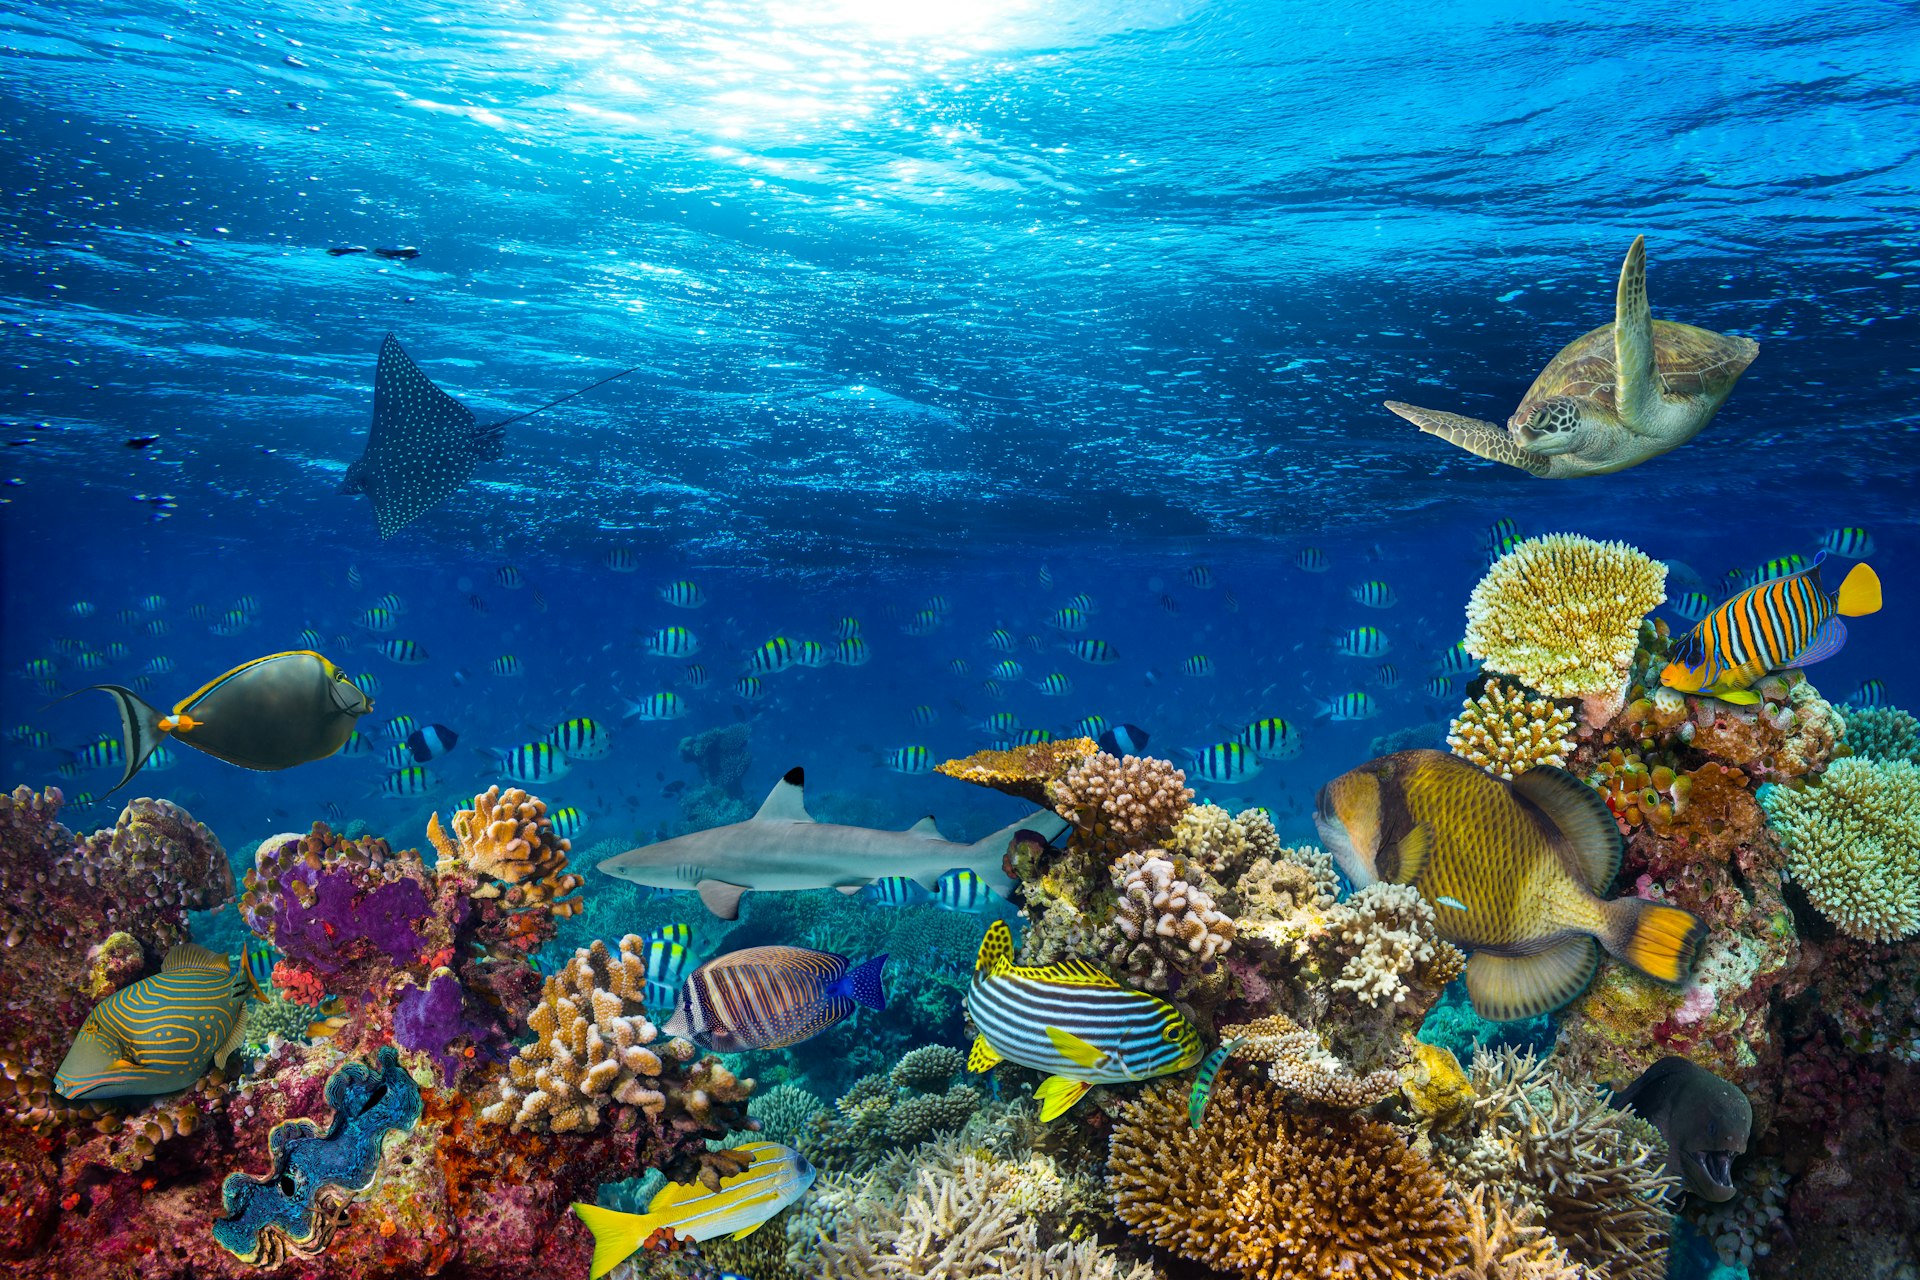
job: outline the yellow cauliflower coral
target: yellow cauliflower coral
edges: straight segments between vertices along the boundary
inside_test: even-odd
[[[1507,781],[1539,765],[1564,765],[1574,718],[1570,709],[1543,698],[1529,698],[1524,691],[1497,680],[1489,682],[1479,697],[1467,700],[1460,715],[1453,720],[1447,740],[1453,753],[1476,764]]]

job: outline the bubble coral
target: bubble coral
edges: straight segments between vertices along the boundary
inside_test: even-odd
[[[1888,762],[1853,757],[1838,760],[1828,768],[1819,785],[1796,789],[1771,785],[1760,790],[1760,804],[1788,850],[1788,872],[1824,917],[1851,937],[1880,942],[1896,941],[1920,932],[1920,767],[1908,761]]]
[[[1575,716],[1569,709],[1544,698],[1530,698],[1520,688],[1495,680],[1489,681],[1479,697],[1467,699],[1460,714],[1452,721],[1447,741],[1452,752],[1507,780],[1540,765],[1564,766]]]
[[[518,1049],[500,1086],[498,1099],[480,1110],[483,1121],[510,1126],[513,1132],[589,1133],[610,1122],[617,1131],[638,1127],[641,1115],[656,1122],[684,1115],[697,1128],[747,1128],[741,1103],[751,1094],[753,1080],[739,1080],[712,1055],[695,1062],[696,1047],[680,1037],[659,1045],[659,1031],[645,1013],[645,941],[634,934],[621,938],[617,956],[601,940],[576,951],[571,961],[544,982],[540,1003],[527,1018],[536,1039]]]
[[[1273,1088],[1222,1080],[1200,1130],[1189,1126],[1184,1088],[1164,1083],[1151,1084],[1126,1105],[1115,1120],[1109,1159],[1116,1214],[1136,1236],[1214,1269],[1272,1280],[1436,1280],[1462,1259],[1464,1222],[1437,1172],[1390,1127],[1348,1113],[1294,1114]]]
[[[1169,968],[1186,973],[1194,972],[1231,947],[1234,930],[1233,920],[1216,908],[1212,896],[1181,877],[1179,864],[1165,850],[1151,849],[1143,853],[1125,853],[1110,869],[1119,898],[1111,924],[1122,936],[1111,945],[1109,959],[1152,988],[1165,990]]]
[[[1117,758],[1100,751],[1072,766],[1061,780],[1048,784],[1047,799],[1053,809],[1095,840],[1123,842],[1168,836],[1191,804],[1194,792],[1185,785],[1185,773],[1163,759],[1128,756]]]
[[[1666,567],[1623,542],[1599,542],[1572,534],[1553,534],[1525,540],[1499,559],[1473,589],[1467,608],[1466,648],[1490,670],[1514,676],[1551,699],[1579,698],[1586,723],[1598,727],[1620,711],[1644,616],[1665,601]]]

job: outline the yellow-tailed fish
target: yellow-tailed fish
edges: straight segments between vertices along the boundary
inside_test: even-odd
[[[1124,986],[1083,960],[1067,960],[1034,969],[1014,965],[1011,932],[1003,919],[988,927],[964,1005],[978,1033],[969,1056],[968,1071],[983,1072],[1005,1059],[1050,1074],[1035,1091],[1043,1122],[1058,1118],[1095,1084],[1133,1083],[1182,1070],[1200,1061],[1206,1051],[1193,1026],[1173,1006],[1155,996]]]
[[[260,991],[246,964],[236,968],[226,956],[194,944],[180,944],[167,953],[161,973],[143,979],[111,995],[88,1015],[55,1075],[55,1091],[69,1100],[93,1100],[169,1093],[193,1086],[214,1063],[223,1067],[244,1036],[242,1010],[248,995]]]
[[[677,1236],[700,1242],[724,1236],[742,1240],[806,1192],[817,1174],[812,1165],[794,1150],[771,1142],[756,1142],[735,1149],[750,1156],[751,1163],[743,1172],[721,1179],[718,1192],[698,1183],[668,1183],[652,1198],[644,1214],[632,1214],[583,1203],[574,1204],[574,1211],[593,1233],[595,1245],[589,1280],[598,1280],[639,1249],[654,1232],[668,1228]]]
[[[1754,704],[1761,698],[1749,687],[1769,673],[1812,664],[1834,655],[1845,644],[1846,628],[1836,615],[1863,616],[1881,608],[1881,587],[1875,572],[1865,563],[1856,564],[1831,597],[1820,584],[1820,568],[1828,553],[1823,549],[1808,568],[1789,576],[1765,582],[1738,593],[1709,614],[1673,646],[1670,663],[1661,671],[1661,684],[1684,693],[1697,693],[1738,704]]]
[[[89,685],[114,697],[121,716],[126,767],[122,778],[107,794],[127,784],[167,736],[236,766],[261,771],[276,771],[334,755],[353,733],[356,720],[372,708],[369,698],[330,660],[312,651],[292,651],[259,658],[228,671],[176,704],[165,716],[129,689],[118,685]]]
[[[1623,855],[1620,832],[1599,793],[1562,769],[1543,765],[1508,783],[1445,751],[1413,750],[1380,757],[1327,783],[1319,794],[1315,819],[1323,840],[1356,888],[1382,881],[1413,885],[1436,909],[1436,932],[1471,953],[1466,968],[1467,989],[1476,1013],[1494,1021],[1511,1021],[1555,1010],[1582,992],[1596,971],[1599,947],[1648,976],[1671,985],[1684,981],[1706,938],[1706,926],[1685,910],[1633,897],[1606,899]]]

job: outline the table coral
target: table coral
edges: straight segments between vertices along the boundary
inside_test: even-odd
[[[1116,1213],[1136,1236],[1217,1270],[1277,1280],[1412,1280],[1441,1276],[1463,1257],[1464,1221],[1437,1172],[1390,1127],[1349,1113],[1293,1114],[1274,1088],[1221,1081],[1201,1129],[1189,1128],[1184,1089],[1164,1083],[1151,1084],[1124,1107],[1115,1121],[1110,1158]]]
[[[1547,699],[1527,696],[1523,689],[1492,679],[1478,697],[1468,699],[1451,724],[1446,743],[1454,753],[1507,780],[1540,765],[1564,766],[1574,717],[1569,709]]]
[[[1063,779],[1072,768],[1099,750],[1092,738],[1075,738],[998,750],[985,750],[961,759],[943,761],[935,770],[946,776],[999,791],[1041,806],[1049,805],[1049,791],[1052,784]]]
[[[1234,932],[1233,920],[1216,908],[1212,895],[1181,878],[1181,868],[1165,850],[1151,849],[1143,853],[1125,853],[1110,869],[1119,899],[1113,913],[1113,927],[1122,936],[1111,945],[1108,958],[1144,988],[1165,991],[1170,970],[1193,973],[1230,948]]]
[[[1621,709],[1643,618],[1665,600],[1666,567],[1623,542],[1599,542],[1572,534],[1553,534],[1525,540],[1497,561],[1473,589],[1467,608],[1466,648],[1490,670],[1513,676],[1551,699],[1580,699],[1586,724],[1602,725]]]
[[[1875,941],[1894,941],[1920,932],[1920,767],[1908,761],[1889,762],[1847,757],[1829,766],[1820,785],[1799,790],[1775,786],[1762,789],[1759,802],[1788,849],[1788,871],[1822,915],[1850,936]]]

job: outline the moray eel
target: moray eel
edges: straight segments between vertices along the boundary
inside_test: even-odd
[[[1668,1168],[1694,1193],[1709,1201],[1724,1202],[1733,1198],[1732,1160],[1747,1149],[1752,1119],[1750,1102],[1739,1088],[1687,1059],[1669,1055],[1652,1064],[1639,1078],[1612,1098],[1615,1106],[1628,1107],[1661,1131],[1668,1144]]]

